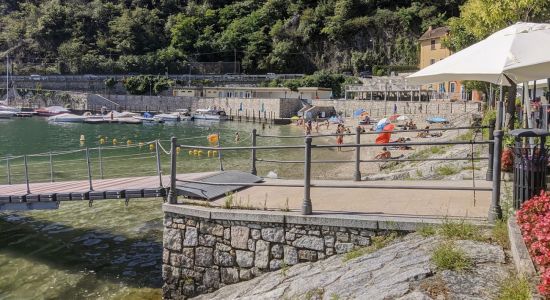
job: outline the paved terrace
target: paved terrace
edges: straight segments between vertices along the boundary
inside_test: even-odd
[[[436,188],[451,187],[459,189],[472,187],[472,180],[446,181],[365,181],[358,182],[325,180],[312,181],[312,185],[351,185],[357,188],[329,188],[311,187],[311,198],[314,214],[347,214],[359,216],[390,216],[414,218],[460,218],[482,220],[487,219],[491,198],[491,191],[476,191],[474,201],[474,191],[468,190],[403,189],[392,188],[398,185],[407,188],[423,186]],[[258,209],[263,209],[265,204],[268,209],[300,211],[305,191],[300,187],[254,186],[237,192],[233,196],[233,205]],[[303,184],[302,180],[265,179],[265,183],[285,185]],[[476,180],[474,185],[478,188],[491,188],[491,182]],[[215,206],[223,206],[227,197],[222,197],[210,203]]]

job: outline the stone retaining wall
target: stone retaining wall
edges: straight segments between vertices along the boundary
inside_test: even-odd
[[[250,279],[265,272],[276,270],[302,262],[311,262],[331,256],[335,254],[348,252],[357,246],[369,246],[373,236],[386,233],[388,229],[410,231],[412,227],[390,221],[382,222],[367,220],[310,217],[274,212],[224,210],[165,204],[163,264],[162,272],[164,281],[163,292],[164,299],[174,299],[213,291],[223,286]]]

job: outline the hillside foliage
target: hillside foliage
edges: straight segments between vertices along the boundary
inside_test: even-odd
[[[199,62],[239,61],[242,72],[251,73],[269,72],[286,73],[312,73],[317,70],[362,72],[368,65],[403,66],[417,65],[418,55],[417,39],[430,26],[443,26],[448,18],[459,15],[459,7],[465,0],[203,0],[2,0],[0,6],[0,52],[19,46],[11,55],[15,63],[15,72],[20,74],[39,73],[83,74],[90,73],[147,73],[152,74],[185,73],[190,63]]]

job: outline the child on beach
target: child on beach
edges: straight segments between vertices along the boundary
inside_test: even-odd
[[[339,145],[343,144],[344,132],[344,127],[342,124],[338,124],[337,131],[336,130],[337,135],[336,140],[337,145]],[[337,147],[337,151],[339,152],[342,151],[341,147]]]

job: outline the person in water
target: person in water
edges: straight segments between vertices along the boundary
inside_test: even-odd
[[[235,141],[237,144],[240,140],[240,137],[239,132],[236,132],[235,135]]]

